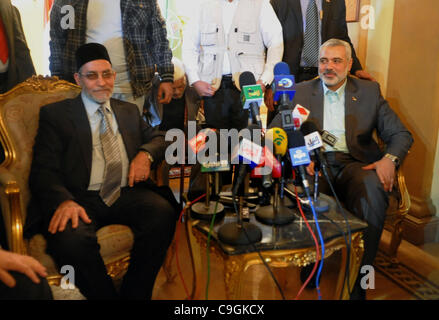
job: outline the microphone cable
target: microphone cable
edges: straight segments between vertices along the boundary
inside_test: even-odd
[[[255,245],[255,244],[251,242],[249,237],[245,228],[242,228],[246,237],[248,242],[249,242],[253,249],[258,255],[264,266],[265,266],[274,282],[282,298],[282,300],[286,300],[283,291],[278,282],[271,269],[263,257],[260,251]],[[234,208],[235,211],[238,216],[239,212],[237,208],[236,199],[235,195],[232,195],[232,200]]]
[[[297,188],[294,184],[294,191],[298,207],[304,221],[314,241],[314,242],[316,249],[316,261],[313,268],[311,273],[306,280],[298,292],[294,300],[298,300],[303,291],[306,287],[309,282],[314,275],[317,269],[318,263],[320,259],[320,250],[317,238],[310,225],[304,213],[298,196]],[[293,178],[295,178],[295,173],[293,170]]]
[[[318,295],[318,299],[321,300],[322,298],[319,285],[320,279],[321,274],[324,262],[325,252],[325,246],[323,236],[322,236],[319,224],[317,215],[310,195],[309,188],[304,186],[304,190],[308,199],[312,212],[315,222],[315,224],[320,241],[321,253],[321,257],[318,272],[317,270],[316,283],[316,288]]]
[[[211,221],[207,238],[206,249],[207,270],[206,290],[205,291],[205,300],[208,300],[208,295],[210,280],[210,242],[211,234],[213,230],[213,226],[215,221],[219,199],[218,199],[215,204],[214,211]]]
[[[175,250],[176,262],[178,273],[183,285],[187,298],[187,300],[191,300],[192,298],[189,293],[185,283],[184,278],[182,274],[179,262],[178,247],[179,242],[180,224],[178,223],[176,228],[176,232],[175,237],[176,238],[175,245]],[[206,196],[206,194],[203,194],[190,203],[190,200],[182,210],[180,214],[177,222],[181,223],[182,217],[185,211],[185,210],[189,209],[192,205],[200,200]]]

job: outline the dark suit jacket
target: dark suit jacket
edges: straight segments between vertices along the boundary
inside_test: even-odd
[[[386,145],[385,152],[398,156],[402,162],[413,142],[412,135],[401,122],[397,115],[389,106],[386,100],[382,97],[379,84],[375,82],[348,77],[345,92],[345,119],[346,141],[349,152],[356,160],[366,163],[372,163],[382,158],[383,153],[373,138],[373,133],[375,129],[378,136],[383,140]],[[319,79],[298,83],[296,89],[296,94],[293,100],[293,105],[299,104],[311,111],[308,120],[314,121],[321,130],[323,127],[323,118],[324,116],[323,109],[324,102],[322,81]],[[281,126],[281,119],[278,114],[270,125],[270,127]]]
[[[3,22],[8,42],[9,56],[9,64],[7,78],[7,82],[5,86],[0,86],[0,91],[2,87],[7,91],[14,87],[16,85],[22,82],[34,74],[36,73],[31,58],[29,49],[27,45],[22,26],[20,15],[18,9],[10,4],[10,0],[6,1],[0,0],[0,17]]]
[[[39,223],[35,219],[43,217],[43,225],[48,223],[57,207],[64,201],[71,200],[87,190],[90,178],[92,159],[92,137],[89,122],[83,102],[80,95],[76,98],[62,101],[42,107],[40,111],[39,127],[35,141],[33,158],[29,180],[32,198],[28,214],[35,215],[27,221],[30,225]],[[160,163],[163,159],[166,146],[163,132],[148,126],[139,115],[138,109],[135,105],[122,101],[111,99],[111,106],[117,119],[118,127],[123,139],[128,157],[130,162],[141,149],[148,151],[154,159],[154,163]]]
[[[300,65],[300,61],[302,53],[304,41],[304,35],[302,13],[300,0],[270,0],[271,3],[281,23],[283,29],[284,47],[284,55],[282,61],[288,63],[292,75],[297,75]],[[350,73],[354,74],[358,70],[363,69],[357,57],[348,34],[346,19],[346,13],[345,0],[334,0],[328,1],[322,0],[322,7],[323,15],[321,35],[322,43],[332,38],[336,38],[346,41],[351,44],[352,49],[353,65]]]

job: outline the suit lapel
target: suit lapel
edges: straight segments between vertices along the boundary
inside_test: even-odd
[[[324,102],[323,94],[323,90],[322,83],[320,79],[315,79],[314,82],[312,89],[312,93],[310,98],[311,100],[309,105],[311,106],[311,112],[310,117],[311,115],[311,120],[315,121],[318,124],[319,128],[323,128],[323,107],[324,109],[323,100]]]
[[[354,138],[353,136],[354,132],[354,126],[356,126],[356,121],[353,120],[358,118],[355,115],[359,101],[358,98],[358,90],[351,77],[348,76],[345,91],[345,126],[346,142],[348,147],[353,144]]]
[[[74,125],[84,160],[89,174],[90,174],[91,170],[92,154],[92,138],[89,120],[80,94],[75,99],[71,100],[67,110],[70,117]]]

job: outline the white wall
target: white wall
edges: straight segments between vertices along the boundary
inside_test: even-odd
[[[386,96],[389,65],[393,22],[395,0],[371,0],[371,5],[374,9],[375,15],[375,29],[368,29],[368,38],[367,57],[366,61],[367,69],[377,80],[380,83],[383,95]]]
[[[436,147],[436,152],[434,160],[434,164],[433,175],[432,184],[431,197],[433,204],[436,208],[436,215],[439,216],[439,133],[438,131],[438,135]],[[435,103],[436,106],[439,106],[439,90],[436,90],[436,94]],[[438,69],[436,73],[438,77],[436,83],[439,83],[439,63],[437,64],[438,68]],[[439,242],[439,231],[436,237],[438,242]],[[439,55],[437,58],[439,62]]]
[[[31,55],[37,74],[49,74],[48,61],[49,52],[48,41],[48,35],[44,25],[44,0],[11,0],[11,3],[19,9],[21,16],[22,23],[28,46],[30,49]]]

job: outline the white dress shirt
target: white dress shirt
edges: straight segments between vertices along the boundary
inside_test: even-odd
[[[99,104],[92,100],[82,92],[81,95],[87,114],[89,120],[92,136],[92,161],[90,179],[88,190],[100,190],[104,177],[105,159],[100,138],[100,131],[102,116],[98,110],[101,106]],[[112,117],[111,126],[113,132],[117,133],[117,139],[121,157],[122,167],[122,171],[121,188],[127,185],[128,179],[127,181],[129,166],[129,161],[123,141],[122,137],[119,131],[117,122],[109,101],[104,105],[111,113]]]
[[[333,148],[325,143],[325,151],[339,151],[349,153],[346,142],[345,125],[345,91],[347,80],[345,80],[344,84],[336,91],[331,90],[322,82],[324,93],[324,115],[323,128],[327,131],[339,138]]]

